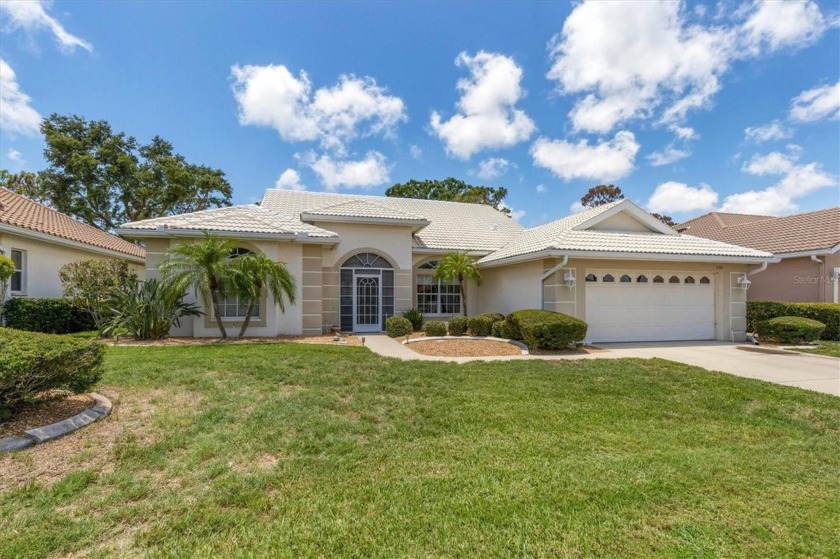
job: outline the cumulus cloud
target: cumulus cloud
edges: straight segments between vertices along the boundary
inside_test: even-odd
[[[812,2],[753,2],[732,13],[727,24],[714,23],[709,25],[691,22],[682,2],[607,2],[585,1],[576,6],[565,21],[562,31],[551,40],[548,46],[552,64],[547,76],[556,83],[560,93],[578,97],[569,115],[576,131],[607,133],[628,120],[651,119],[674,130],[679,126],[682,139],[690,137],[689,128],[680,126],[689,112],[710,107],[714,97],[721,88],[721,79],[735,60],[760,56],[784,47],[797,48],[810,44],[824,33],[827,26],[818,6]],[[729,10],[725,3],[720,3],[721,9]]]
[[[457,87],[462,95],[457,104],[458,112],[446,121],[437,111],[431,112],[430,129],[443,143],[448,154],[460,159],[468,159],[473,155],[485,149],[509,147],[530,138],[535,129],[535,124],[524,111],[516,108],[516,104],[524,95],[521,85],[523,71],[512,58],[501,54],[479,51],[474,57],[462,51],[456,59],[456,65],[467,69],[471,76],[458,81]]]
[[[21,153],[17,150],[13,149],[9,149],[7,152],[7,158],[12,161],[18,164],[23,164],[25,162]]]
[[[21,90],[13,70],[4,60],[0,59],[0,130],[28,135],[38,135],[41,116],[37,111],[30,106],[31,98]]]
[[[697,139],[700,137],[693,128],[682,126],[672,125],[668,128],[676,134],[679,139],[684,140],[692,140]]]
[[[517,167],[514,163],[502,158],[487,158],[479,163],[478,169],[473,172],[480,178],[487,180],[493,179],[505,174],[512,168]]]
[[[354,188],[359,187],[363,188],[372,187],[389,181],[389,167],[384,155],[375,151],[369,151],[362,160],[337,160],[327,154],[323,154],[318,158],[313,152],[300,159],[313,170],[328,190],[335,190],[340,187]]]
[[[409,151],[412,158],[416,160],[420,160],[422,157],[422,150],[418,145],[412,144]]]
[[[510,210],[510,217],[515,221],[520,221],[522,217],[526,216],[526,210],[519,210],[512,208],[503,202],[499,204],[501,209],[506,209]]]
[[[803,92],[792,100],[789,116],[794,122],[810,122],[825,119],[840,119],[840,80],[836,84],[816,87]]]
[[[536,192],[542,194],[542,193],[546,193],[548,190],[548,189],[544,184],[540,184],[536,186]]]
[[[284,171],[277,180],[275,184],[276,188],[291,190],[295,190],[299,191],[306,190],[306,186],[301,181],[299,173],[295,170],[290,168]]]
[[[533,145],[530,151],[535,165],[552,171],[556,176],[565,180],[578,179],[588,179],[604,181],[616,180],[627,175],[633,170],[635,157],[640,147],[633,133],[628,131],[620,131],[610,140],[591,145],[586,139],[573,143],[562,140],[552,140],[540,137]]]
[[[692,154],[689,150],[679,149],[669,144],[664,150],[650,153],[647,158],[652,166],[662,166],[670,164],[688,157]]]
[[[48,4],[42,0],[3,0],[0,4],[0,12],[8,23],[10,29],[22,29],[29,33],[44,30],[50,31],[61,49],[72,53],[77,47],[92,52],[93,48],[90,43],[66,31],[62,25],[54,18],[48,14],[45,8]]]
[[[745,128],[745,140],[758,143],[781,139],[786,139],[792,137],[793,133],[790,129],[782,125],[777,119],[772,122],[763,126]]]
[[[387,95],[385,89],[377,85],[373,78],[342,75],[336,85],[315,90],[308,75],[303,70],[296,76],[284,65],[251,66],[235,65],[231,68],[234,95],[238,105],[240,124],[270,127],[276,130],[285,141],[294,142],[319,140],[323,148],[331,148],[343,155],[346,143],[358,138],[378,135],[387,137],[393,134],[397,124],[407,120],[406,108],[401,98]]]
[[[647,207],[649,211],[661,214],[708,211],[712,210],[718,201],[718,195],[708,184],[702,184],[698,187],[693,187],[681,182],[668,181],[657,186],[647,203]]]

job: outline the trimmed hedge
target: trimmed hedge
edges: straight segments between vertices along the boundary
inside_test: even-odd
[[[95,330],[96,326],[90,313],[70,299],[58,298],[35,298],[19,297],[8,300],[3,306],[3,316],[7,327],[19,330],[34,332],[61,334],[74,333],[84,331]]]
[[[461,336],[466,334],[468,327],[468,318],[461,316],[452,317],[448,322],[449,335],[456,336]]]
[[[761,339],[771,339],[786,343],[811,342],[817,340],[826,328],[824,324],[818,321],[806,318],[791,316],[783,316],[761,321],[756,324],[756,331]]]
[[[510,339],[510,337],[506,323],[507,324],[505,320],[499,320],[493,323],[491,331],[493,337],[501,338],[506,339]]]
[[[408,319],[398,316],[391,316],[386,319],[386,332],[388,336],[394,338],[407,336],[414,332],[412,324]]]
[[[100,379],[105,348],[101,343],[89,340],[0,328],[0,377],[0,417],[7,416],[37,393],[49,390],[60,389],[80,393],[85,392]]]
[[[585,338],[588,326],[585,321],[560,313],[534,309],[526,309],[513,312],[506,317],[506,324],[511,338],[524,341],[528,346],[543,349],[564,349],[571,344],[579,342]]]
[[[424,327],[424,331],[427,336],[435,337],[439,337],[446,336],[447,332],[447,328],[445,322],[435,321],[428,321]]]
[[[757,323],[773,318],[787,316],[806,318],[823,323],[826,327],[820,338],[826,340],[840,341],[840,304],[828,303],[792,303],[772,301],[749,301],[747,305],[747,331],[757,332]]]
[[[474,336],[490,336],[492,332],[492,326],[495,321],[493,316],[483,315],[467,318],[469,333]]]

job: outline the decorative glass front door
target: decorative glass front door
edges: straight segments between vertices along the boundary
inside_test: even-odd
[[[380,275],[375,276],[371,275],[357,275],[355,278],[354,331],[359,332],[378,332],[382,330],[381,325],[381,310]]]

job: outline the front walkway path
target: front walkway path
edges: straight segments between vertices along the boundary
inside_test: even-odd
[[[383,334],[366,335],[366,346],[379,355],[406,360],[438,361],[463,363],[473,361],[596,359],[639,358],[661,358],[744,377],[793,386],[840,396],[840,360],[830,357],[791,352],[785,353],[765,353],[740,349],[746,346],[723,342],[681,342],[597,344],[606,351],[587,354],[557,355],[522,355],[491,357],[462,357],[458,358],[427,356],[415,352],[398,341]]]

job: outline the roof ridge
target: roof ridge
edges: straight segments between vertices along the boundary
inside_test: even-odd
[[[390,201],[410,200],[436,204],[455,204],[464,205],[472,207],[486,207],[499,211],[492,206],[487,204],[449,200],[438,200],[422,198],[398,197],[393,197],[384,195],[362,194],[352,194],[335,192],[313,191],[306,190],[304,191],[278,188],[268,188],[265,192],[277,192],[301,194],[306,194],[322,196],[338,196],[350,199],[360,199]]]

